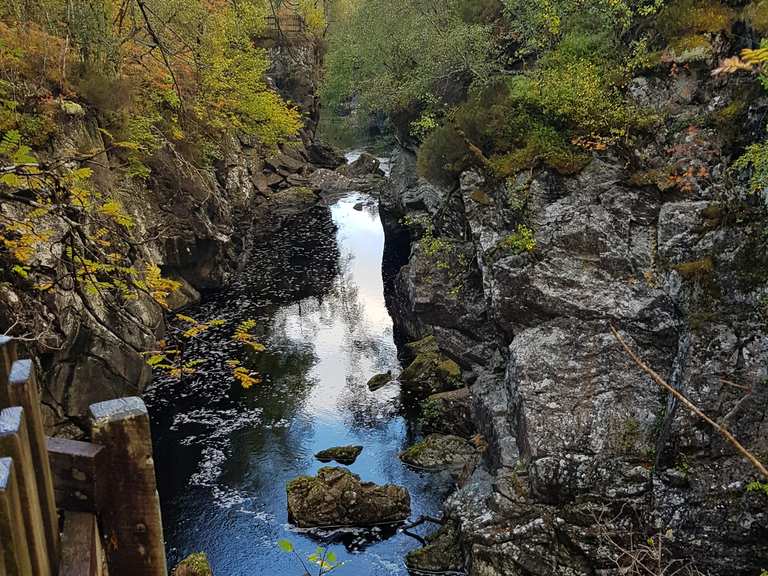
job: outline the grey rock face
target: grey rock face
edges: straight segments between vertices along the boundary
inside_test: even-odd
[[[474,462],[479,458],[480,452],[474,445],[465,439],[455,436],[449,435],[431,434],[421,441],[411,446],[400,455],[400,459],[407,464],[420,469],[429,470],[453,469],[458,470]]]
[[[565,177],[540,169],[499,184],[470,171],[462,175],[458,198],[441,191],[437,208],[423,204],[407,209],[402,190],[412,190],[419,179],[407,175],[408,161],[401,161],[385,204],[414,219],[428,217],[432,225],[411,226],[412,252],[395,283],[400,301],[394,308],[413,337],[433,334],[441,352],[458,361],[469,392],[473,422],[488,444],[482,468],[446,503],[446,513],[456,521],[472,576],[615,574],[619,550],[661,536],[666,558],[694,562],[702,572],[720,576],[757,574],[768,565],[768,523],[764,496],[745,490],[757,474],[721,436],[675,402],[629,359],[611,332],[612,325],[643,360],[715,420],[723,423],[753,452],[768,460],[768,331],[764,303],[768,290],[768,243],[761,231],[768,217],[760,201],[723,175],[731,159],[726,151],[733,144],[726,132],[685,124],[728,105],[734,97],[712,89],[705,75],[694,71],[673,79],[636,79],[629,92],[637,101],[665,106],[672,120],[634,150],[632,164],[608,153],[597,155],[580,175]],[[513,240],[523,225],[532,231],[536,246],[521,251]],[[446,272],[459,261],[468,263],[464,276]],[[440,227],[446,213],[459,225]]]

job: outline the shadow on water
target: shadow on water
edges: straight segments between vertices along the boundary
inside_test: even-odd
[[[373,374],[399,368],[391,319],[385,306],[382,277],[383,231],[376,209],[356,210],[354,205],[371,200],[354,193],[291,220],[266,243],[256,248],[248,266],[226,290],[207,295],[204,302],[185,313],[200,321],[223,320],[226,324],[203,333],[188,346],[188,355],[203,360],[196,373],[182,382],[160,378],[148,393],[156,450],[156,459],[169,558],[172,565],[193,551],[207,551],[217,576],[302,574],[294,560],[277,550],[276,541],[289,537],[301,552],[311,553],[319,538],[293,530],[287,520],[285,482],[301,474],[313,474],[322,466],[312,455],[319,450],[336,445],[361,444],[366,448],[351,470],[367,481],[405,485],[411,493],[414,516],[437,513],[448,487],[432,477],[403,467],[397,455],[409,441],[409,426],[401,414],[398,391],[394,386],[371,393],[365,384]],[[351,534],[324,534],[320,540],[338,545],[337,556],[348,564],[334,573],[361,576],[406,574],[402,556],[417,543],[403,534],[370,530]],[[231,337],[235,326],[248,318],[258,321],[257,335],[268,351],[248,354]],[[265,382],[246,391],[235,383],[225,361],[235,359],[261,374]]]

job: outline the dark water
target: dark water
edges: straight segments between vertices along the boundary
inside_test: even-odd
[[[206,360],[186,381],[160,380],[149,393],[159,484],[170,565],[194,551],[206,551],[218,576],[263,575],[301,575],[297,562],[277,549],[276,541],[289,537],[301,552],[310,554],[319,543],[330,542],[338,557],[348,563],[333,574],[363,576],[406,574],[402,557],[418,543],[405,535],[376,532],[325,535],[325,540],[295,531],[287,522],[285,483],[298,475],[314,473],[322,465],[312,457],[316,451],[336,445],[361,444],[366,448],[351,469],[365,480],[405,485],[411,493],[414,516],[437,513],[447,488],[432,477],[405,468],[397,457],[409,440],[409,427],[401,414],[396,385],[371,394],[365,384],[373,374],[399,368],[391,321],[384,303],[381,266],[384,238],[376,207],[369,198],[353,193],[290,221],[268,244],[259,246],[247,268],[228,290],[208,296],[203,303],[186,313],[200,321],[223,319],[227,324],[210,330],[195,340],[189,354]],[[258,320],[257,335],[268,351],[260,354],[247,353],[231,337],[235,325],[246,319]],[[224,361],[234,358],[261,374],[265,382],[246,391],[236,384]],[[360,200],[368,203],[362,212],[353,208]]]

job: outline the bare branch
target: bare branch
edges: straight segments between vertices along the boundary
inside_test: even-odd
[[[614,336],[631,359],[661,387],[677,398],[688,410],[711,426],[743,455],[764,478],[768,481],[768,469],[758,460],[756,456],[741,444],[733,435],[730,431],[709,417],[695,405],[683,394],[668,383],[651,368],[628,346],[615,327],[611,324],[611,330]]]

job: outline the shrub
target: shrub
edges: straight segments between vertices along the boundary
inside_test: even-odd
[[[697,34],[728,32],[735,17],[734,11],[717,0],[674,0],[658,14],[657,25],[659,30],[668,41],[685,36]]]
[[[744,10],[744,15],[747,22],[758,32],[765,35],[768,34],[768,0],[757,0],[750,3]]]
[[[500,241],[498,245],[500,249],[513,252],[514,254],[531,253],[536,249],[536,242],[534,236],[534,232],[527,226],[523,224],[519,224],[515,232],[509,235]]]
[[[470,163],[469,153],[463,139],[452,125],[445,125],[434,130],[424,141],[419,151],[418,158],[418,173],[431,182],[448,187],[454,185],[462,171],[469,167]]]

